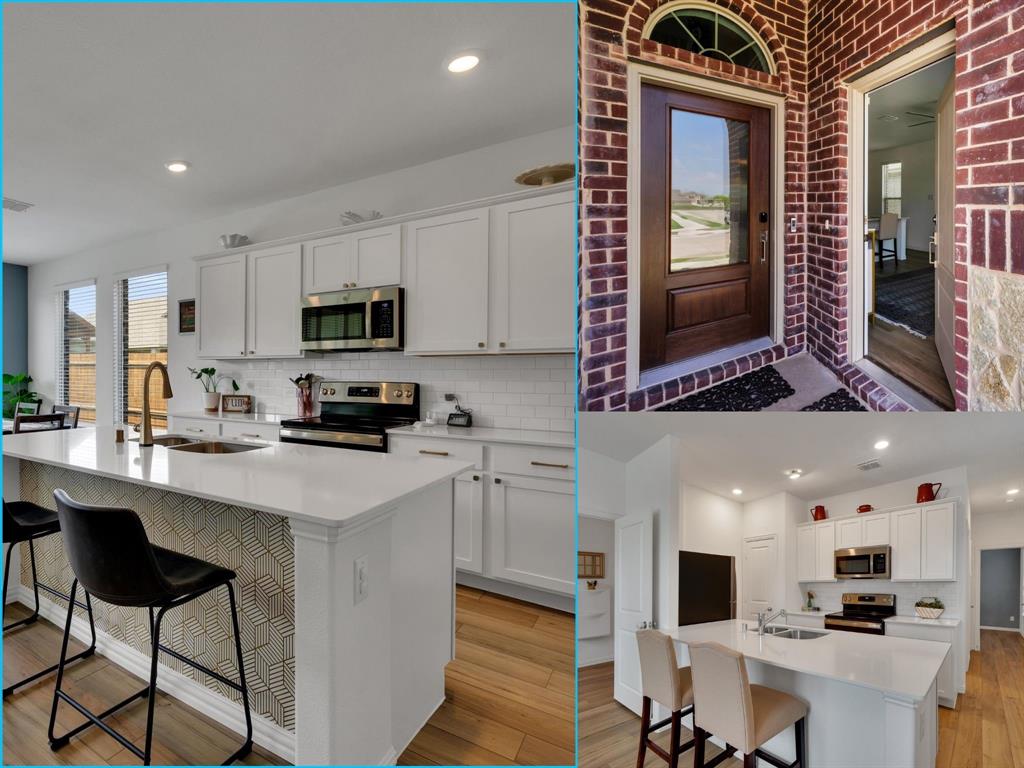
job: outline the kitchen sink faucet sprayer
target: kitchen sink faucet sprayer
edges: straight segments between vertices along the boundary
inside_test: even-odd
[[[766,627],[773,621],[781,617],[781,618],[785,619],[786,615],[786,609],[781,609],[773,615],[770,615],[772,608],[768,607],[766,611],[762,612],[757,612],[758,628],[758,635],[764,635]]]
[[[165,400],[173,397],[169,379],[169,374],[165,365],[158,361],[153,361],[147,368],[144,376],[143,391],[142,420],[135,428],[137,432],[141,425],[140,447],[153,447],[153,442],[150,405],[150,380],[154,369],[160,369],[163,380],[163,396]]]

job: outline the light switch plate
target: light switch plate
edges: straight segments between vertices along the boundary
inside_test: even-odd
[[[354,560],[354,605],[361,602],[368,596],[368,557],[364,555]]]

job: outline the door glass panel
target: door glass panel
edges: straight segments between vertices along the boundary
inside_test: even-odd
[[[750,138],[749,123],[675,109],[671,111],[670,166],[671,185],[669,271],[674,272],[749,262],[749,229],[748,198]]]

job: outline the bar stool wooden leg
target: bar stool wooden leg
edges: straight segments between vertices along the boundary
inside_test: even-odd
[[[694,768],[702,768],[705,763],[705,752],[706,732],[698,726],[694,725]]]
[[[679,743],[681,728],[681,711],[674,711],[671,716],[670,743],[670,757],[669,764],[670,768],[678,768],[680,752],[680,743]]]
[[[636,768],[643,768],[645,760],[647,747],[648,732],[651,720],[651,698],[644,696],[642,700],[641,729],[639,744],[637,763]]]

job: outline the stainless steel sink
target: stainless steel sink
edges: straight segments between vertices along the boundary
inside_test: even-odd
[[[185,443],[169,446],[169,450],[188,452],[207,454],[230,454],[262,449],[267,445],[220,442],[206,441],[191,441]]]
[[[153,437],[153,444],[168,447],[173,447],[194,444],[202,441],[201,440],[176,435],[165,435]],[[140,438],[131,438],[130,442],[139,442]]]
[[[769,634],[778,637],[801,640],[813,639],[825,636],[828,633],[805,629],[776,626],[770,626],[765,629],[765,634]]]

